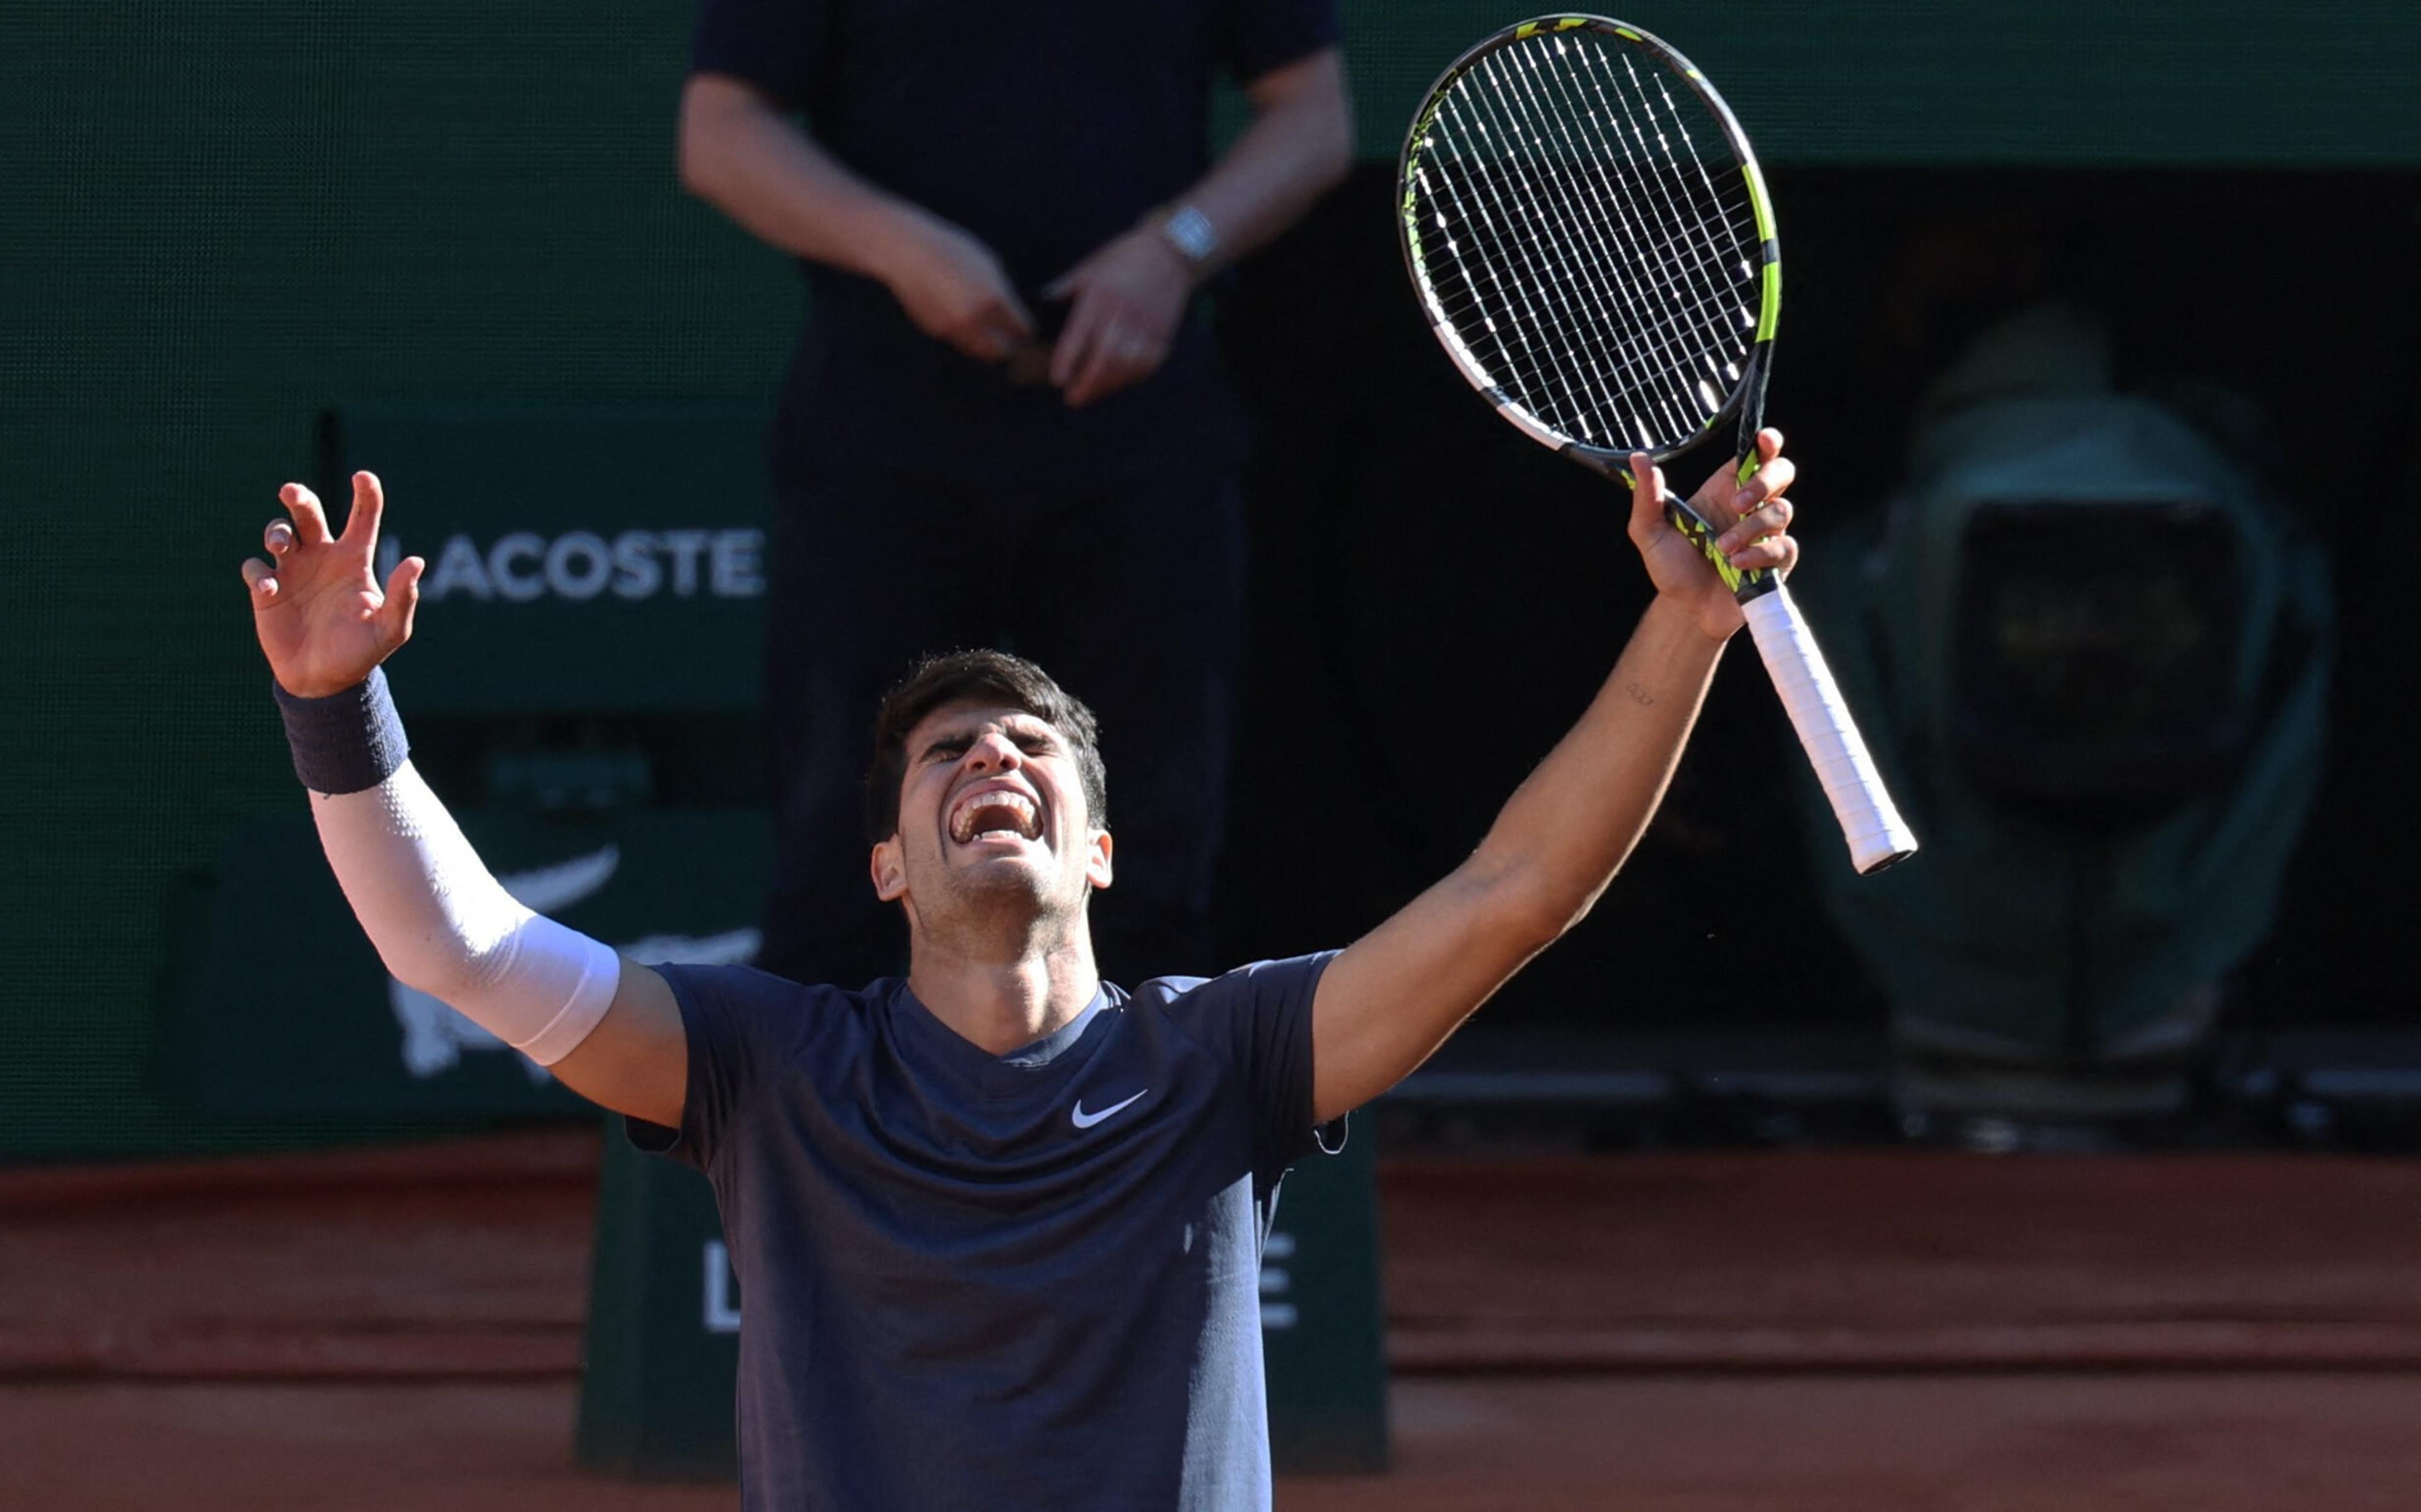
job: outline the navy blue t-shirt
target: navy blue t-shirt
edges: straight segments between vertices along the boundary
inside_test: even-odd
[[[1207,167],[1209,90],[1220,70],[1246,82],[1336,42],[1336,0],[1040,0],[1007,8],[985,0],[701,0],[692,69],[743,79],[804,116],[818,143],[863,179],[963,226],[993,250],[1048,336],[1060,307],[1042,298],[1044,285],[1195,183]],[[784,468],[813,471],[883,453],[945,470],[955,457],[992,479],[1033,458],[1032,473],[1054,479],[1116,470],[1102,456],[1221,453],[1204,460],[1232,463],[1242,435],[1206,333],[1189,322],[1162,369],[1149,380],[1082,411],[1070,411],[1050,385],[1023,386],[920,333],[881,284],[810,262],[813,314],[789,376],[779,439]]]
[[[1260,1252],[1286,1167],[1313,1149],[1311,1001],[1326,955],[1251,966],[1212,980],[1151,980],[1131,996],[1106,984],[1081,1016],[1045,1039],[999,1058],[958,1036],[894,979],[856,991],[800,985],[742,967],[663,966],[685,1021],[690,1069],[679,1133],[633,1121],[633,1138],[704,1170],[714,1188],[742,1299],[738,1405],[743,1505],[753,1512],[809,1508],[1225,1512],[1268,1505],[1270,1487],[1258,1315]]]

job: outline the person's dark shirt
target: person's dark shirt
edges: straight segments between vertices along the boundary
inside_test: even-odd
[[[1335,43],[1335,0],[1055,0],[1007,8],[968,0],[703,0],[694,42],[693,70],[737,77],[804,115],[812,136],[838,161],[867,180],[961,226],[998,254],[1017,292],[1052,336],[1065,309],[1041,291],[1087,255],[1179,195],[1206,171],[1210,86],[1220,70],[1246,82]],[[837,465],[832,435],[845,432],[855,454],[953,452],[977,458],[995,475],[1030,460],[1037,477],[1112,471],[1096,453],[1139,454],[1194,441],[1230,460],[1242,438],[1233,413],[1199,410],[1225,402],[1207,333],[1189,320],[1159,373],[1132,388],[1074,413],[1048,384],[1023,386],[918,331],[881,284],[809,262],[812,317],[789,379],[777,453],[782,465]]]
[[[1328,955],[1255,965],[1218,978],[1151,980],[1131,997],[1107,984],[1077,1021],[1009,1056],[993,1056],[950,1030],[895,979],[855,992],[799,985],[743,968],[664,966],[683,1016],[689,1058],[682,1129],[631,1123],[633,1139],[704,1170],[715,1191],[742,1301],[738,1427],[746,1509],[873,1508],[1227,1512],[1269,1504],[1270,1484],[1258,1312],[1260,1253],[1285,1168],[1314,1148],[1310,1002]]]

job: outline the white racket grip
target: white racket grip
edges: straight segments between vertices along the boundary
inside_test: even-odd
[[[1748,601],[1743,608],[1753,637],[1844,833],[1856,871],[1867,874],[1914,852],[1917,840],[1894,805],[1805,619],[1785,587],[1779,586]]]

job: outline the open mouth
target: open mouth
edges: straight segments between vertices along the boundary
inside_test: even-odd
[[[993,788],[966,793],[954,803],[949,816],[948,832],[953,840],[963,845],[989,838],[1012,837],[1031,841],[1039,838],[1041,832],[1038,805],[1032,798],[1015,788]]]

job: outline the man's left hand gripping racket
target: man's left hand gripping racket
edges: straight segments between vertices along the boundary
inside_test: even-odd
[[[1625,23],[1594,16],[1554,16],[1518,23],[1479,41],[1446,68],[1416,114],[1399,161],[1399,224],[1409,273],[1434,333],[1463,375],[1524,435],[1629,488],[1628,457],[1638,450],[1663,463],[1736,420],[1740,479],[1753,475],[1780,288],[1778,244],[1760,171],[1734,115],[1694,66],[1663,41]],[[1913,853],[1917,842],[1891,801],[1805,622],[1776,575],[1737,570],[1714,548],[1715,529],[1670,495],[1669,513],[1737,594],[1761,655],[1843,829],[1856,869],[1870,873]]]

